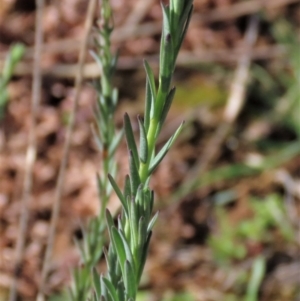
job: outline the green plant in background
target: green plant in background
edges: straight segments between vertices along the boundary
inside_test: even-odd
[[[109,248],[105,252],[108,271],[105,275],[100,275],[94,270],[94,285],[95,293],[92,300],[99,301],[135,301],[140,280],[144,267],[152,231],[157,215],[152,216],[152,212],[154,200],[154,194],[149,187],[150,176],[164,157],[180,132],[182,124],[158,153],[156,150],[156,142],[163,126],[175,93],[175,88],[171,88],[171,82],[177,56],[188,27],[193,7],[192,0],[171,0],[169,6],[162,5],[163,17],[163,24],[160,53],[160,61],[159,82],[157,87],[153,72],[145,60],[145,68],[147,76],[144,119],[138,116],[140,135],[139,148],[135,140],[129,115],[125,114],[124,119],[124,127],[128,150],[130,174],[126,177],[123,192],[118,186],[113,176],[109,174],[109,179],[122,205],[121,213],[118,217],[116,226],[110,212],[106,210],[106,218],[110,241]]]
[[[240,223],[239,227],[237,229],[237,234],[246,239],[263,242],[271,239],[271,235],[266,235],[270,227],[275,227],[282,236],[285,241],[293,241],[294,237],[294,231],[292,226],[289,222],[289,219],[287,215],[286,208],[284,207],[282,198],[276,194],[269,194],[264,200],[256,199],[254,198],[251,202],[251,207],[254,213],[254,218],[246,220]]]
[[[258,301],[259,299],[259,290],[263,280],[265,274],[266,264],[266,260],[263,256],[259,256],[254,259],[254,260],[252,264],[251,269],[249,273],[243,271],[240,276],[239,283],[243,284],[246,283],[245,285],[246,287],[246,291],[243,297],[237,296],[237,294],[229,293],[225,294],[222,298],[223,301]]]
[[[25,49],[24,45],[18,43],[18,44],[13,45],[10,50],[7,58],[5,61],[1,76],[0,77],[0,120],[3,118],[5,109],[8,99],[8,97],[7,86],[13,74],[15,68],[17,64],[21,59],[22,58],[25,51]]]
[[[260,243],[264,243],[272,241],[272,233],[268,230],[272,228],[276,229],[281,235],[286,242],[291,242],[294,238],[294,231],[292,226],[288,221],[287,213],[282,201],[281,197],[275,194],[270,194],[263,200],[254,198],[249,202],[253,213],[253,217],[244,220],[233,226],[226,212],[223,208],[217,208],[217,216],[219,232],[209,238],[209,244],[212,249],[214,255],[217,260],[222,263],[226,263],[232,259],[244,259],[247,254],[247,243],[251,242]]]
[[[95,121],[96,127],[94,130],[94,137],[101,156],[102,168],[97,178],[100,206],[100,210],[98,216],[90,220],[86,229],[83,230],[83,242],[76,242],[80,250],[82,263],[80,267],[76,268],[73,273],[73,281],[70,290],[70,300],[75,301],[87,300],[91,297],[92,285],[92,272],[101,257],[105,240],[104,230],[106,229],[105,214],[105,209],[112,192],[112,188],[108,181],[107,174],[111,173],[112,177],[116,175],[117,167],[116,161],[114,157],[117,147],[122,137],[122,131],[116,133],[114,122],[114,114],[118,99],[118,92],[112,85],[112,77],[116,68],[117,56],[111,53],[110,37],[113,30],[112,13],[108,0],[101,1],[100,29],[96,29],[97,37],[95,41],[97,51],[92,53],[102,72],[100,81],[95,83],[95,88],[97,92],[97,105],[95,111]]]
[[[264,257],[258,255],[257,259],[256,257],[252,266],[250,278],[248,282],[246,294],[244,298],[244,301],[257,301],[258,299],[258,295],[260,286],[262,282],[263,278],[265,274],[266,265],[266,261]]]
[[[293,242],[295,238],[295,234],[292,226],[289,222],[288,216],[281,197],[275,194],[270,194],[264,199],[253,198],[250,202],[250,206],[253,212],[253,216],[242,221],[233,226],[229,219],[228,215],[223,208],[217,208],[217,216],[219,232],[210,237],[208,243],[217,261],[222,264],[227,264],[234,260],[241,260],[246,258],[247,252],[247,247],[250,243],[259,244],[269,243],[273,241],[272,231],[277,231],[285,242]],[[266,259],[260,255],[254,258],[250,275],[241,275],[240,284],[246,284],[246,292],[243,300],[248,301],[254,301],[258,300],[258,292],[265,273]],[[228,295],[226,300],[240,300],[233,296]]]
[[[213,253],[215,259],[220,263],[226,263],[232,259],[243,259],[246,255],[246,250],[245,245],[241,244],[237,236],[236,229],[230,222],[225,210],[222,208],[216,208],[216,219],[218,223],[219,232],[209,237],[208,243]]]

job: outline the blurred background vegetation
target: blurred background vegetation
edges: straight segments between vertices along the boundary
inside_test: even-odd
[[[300,1],[284,0],[194,0],[195,12],[178,63],[174,78],[177,93],[168,123],[161,136],[161,142],[165,141],[182,120],[186,119],[186,126],[175,146],[155,174],[152,185],[156,191],[156,208],[160,211],[138,300],[187,301],[295,301],[300,300],[300,254],[299,250],[300,182],[300,55],[299,47]],[[86,0],[47,1],[43,15],[44,45],[41,62],[42,74],[42,92],[36,129],[37,141],[37,158],[34,168],[34,182],[27,237],[23,263],[18,272],[18,289],[19,301],[33,300],[36,293],[51,213],[51,206],[74,89],[76,66],[87,4]],[[6,301],[14,269],[14,250],[16,245],[29,122],[36,6],[35,1],[0,0],[0,178],[0,301]],[[51,301],[65,300],[64,293],[69,279],[69,270],[78,264],[79,256],[72,239],[82,237],[81,224],[98,211],[95,175],[99,166],[100,159],[92,138],[90,127],[95,96],[91,83],[99,75],[92,58],[88,55],[84,74],[86,81],[81,93],[64,189],[63,200],[47,292]],[[157,72],[161,13],[159,0],[112,0],[115,26],[113,46],[121,51],[115,83],[120,92],[120,102],[115,120],[118,127],[122,125],[122,117],[125,111],[134,116],[141,113],[143,101],[145,76],[142,65],[146,57]],[[117,155],[121,171],[120,180],[127,171],[126,147],[124,142]],[[260,19],[256,29],[250,28],[253,15]],[[250,44],[246,34],[252,30],[257,37]],[[112,197],[110,207],[117,211],[118,202]],[[98,269],[105,269],[101,261]]]

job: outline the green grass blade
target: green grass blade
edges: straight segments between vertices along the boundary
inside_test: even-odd
[[[128,298],[132,298],[133,300],[135,299],[136,291],[137,291],[136,284],[136,276],[134,272],[134,270],[131,264],[127,259],[125,262],[125,266],[124,270],[125,270],[124,284],[127,295]]]
[[[151,165],[149,170],[149,174],[151,174],[159,164],[165,156],[176,139],[180,133],[182,129],[184,123],[182,123],[176,131],[167,142],[154,159],[152,163],[151,161]]]
[[[148,159],[148,143],[147,139],[146,130],[144,126],[143,122],[140,117],[139,115],[138,117],[139,126],[140,132],[140,160],[144,163],[146,163]]]
[[[125,133],[128,149],[130,152],[131,150],[134,160],[137,170],[139,167],[139,160],[137,148],[133,132],[130,119],[127,113],[125,113],[124,118],[124,123]]]

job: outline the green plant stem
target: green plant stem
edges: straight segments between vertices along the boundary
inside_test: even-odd
[[[2,75],[0,75],[0,120],[2,120],[4,116],[6,107],[8,100],[9,96],[7,90],[7,86],[13,74],[15,68],[18,63],[22,58],[24,54],[25,50],[25,48],[23,44],[17,44],[13,45],[10,49],[2,70],[1,71]]]
[[[258,296],[259,288],[262,282],[263,278],[265,274],[266,264],[266,260],[264,257],[260,256],[255,259],[255,260],[253,264],[251,276],[249,282],[245,299],[245,301],[256,301],[258,300]]]
[[[147,135],[147,139],[148,143],[149,151],[148,159],[146,163],[141,162],[139,172],[140,178],[142,183],[145,184],[149,176],[149,167],[154,154],[156,141],[156,134],[158,126],[158,120],[154,118],[152,120],[151,118],[149,130]]]
[[[108,172],[115,176],[116,165],[114,157],[115,151],[112,145],[118,145],[120,135],[115,135],[116,130],[113,121],[113,117],[116,106],[117,98],[116,90],[113,88],[111,80],[115,68],[116,58],[111,53],[110,35],[113,29],[111,19],[111,11],[107,0],[103,0],[101,3],[100,30],[97,30],[96,51],[92,53],[102,72],[100,80],[96,84],[97,96],[97,104],[95,114],[95,118],[96,128],[94,132],[94,137],[98,146],[101,157],[102,166],[98,176],[98,193],[100,205],[100,210],[98,215],[90,220],[84,232],[83,241],[77,243],[81,252],[82,265],[73,271],[73,282],[70,291],[70,299],[73,301],[85,301],[90,299],[92,295],[93,282],[92,281],[93,272],[103,252],[104,241],[104,231],[106,227],[105,216],[105,209],[109,200],[112,190],[107,177]]]
[[[153,72],[149,64],[145,61],[145,67],[147,78],[144,121],[138,117],[140,132],[140,144],[138,149],[129,116],[125,113],[124,120],[124,127],[129,155],[129,174],[125,180],[125,186],[122,193],[113,176],[108,177],[122,205],[122,210],[116,227],[112,216],[107,209],[106,213],[107,226],[111,240],[106,256],[108,271],[107,276],[100,276],[94,272],[95,301],[135,301],[140,279],[144,268],[153,227],[156,220],[157,214],[152,217],[154,194],[149,187],[149,181],[152,173],[167,153],[183,126],[180,126],[157,154],[155,148],[159,134],[161,130],[171,105],[175,90],[170,88],[177,55],[187,29],[192,11],[192,0],[184,0],[180,1],[170,0],[170,7],[162,5],[163,13],[163,31],[161,40],[160,59],[159,88],[156,88]]]
[[[141,180],[141,181],[144,185],[146,183],[149,176],[149,168],[152,160],[155,154],[155,148],[157,140],[159,133],[159,122],[161,119],[161,117],[163,106],[166,101],[166,100],[168,93],[162,91],[161,85],[160,84],[158,91],[156,101],[156,105],[154,109],[155,110],[154,117],[150,120],[150,124],[149,129],[147,134],[147,138],[149,150],[149,154],[148,159],[146,163],[141,162],[140,166],[139,173]]]

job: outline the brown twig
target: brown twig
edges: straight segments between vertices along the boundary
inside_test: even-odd
[[[22,206],[19,227],[16,249],[15,266],[10,292],[9,301],[15,301],[17,296],[17,287],[24,251],[27,234],[29,215],[29,209],[31,201],[31,197],[33,180],[33,169],[36,156],[36,121],[39,103],[40,103],[41,91],[41,70],[40,65],[41,55],[41,51],[43,40],[43,25],[42,25],[44,6],[44,0],[36,0],[36,13],[35,26],[36,30],[35,35],[35,43],[34,60],[33,73],[32,94],[31,103],[30,126],[28,140],[28,144],[26,156],[24,181],[22,197]]]
[[[63,151],[62,159],[59,171],[55,192],[54,202],[53,203],[51,220],[45,255],[43,263],[42,273],[39,288],[39,292],[37,298],[38,301],[44,300],[44,293],[46,280],[50,269],[50,264],[55,236],[56,231],[56,227],[59,215],[60,208],[64,182],[65,174],[67,164],[71,141],[72,136],[75,124],[75,120],[78,104],[81,87],[83,79],[83,69],[88,45],[89,35],[93,22],[95,12],[97,4],[97,0],[90,0],[89,3],[85,25],[84,35],[80,50],[79,57],[79,66],[78,71],[76,75],[74,100],[69,123],[68,126]]]

